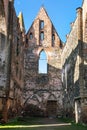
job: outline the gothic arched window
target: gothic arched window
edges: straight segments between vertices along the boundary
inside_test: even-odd
[[[42,50],[40,54],[39,63],[38,70],[39,74],[47,74],[47,57],[45,52],[43,51]]]
[[[40,22],[40,29],[43,29],[44,27],[44,21],[42,19]]]
[[[52,46],[54,47],[55,38],[55,34],[52,34]]]
[[[33,38],[33,33],[31,32],[29,36],[29,39],[32,40]]]
[[[43,30],[40,34],[40,40],[43,41],[44,39],[44,34]]]

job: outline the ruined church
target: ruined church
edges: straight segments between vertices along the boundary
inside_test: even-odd
[[[37,15],[27,33],[25,33],[25,29],[23,17],[22,12],[17,17],[14,5],[14,0],[0,0],[0,113],[5,121],[12,116],[19,115],[27,105],[33,105],[37,107],[43,111],[43,116],[54,117],[58,117],[62,116],[67,117],[71,117],[75,119],[77,123],[80,121],[84,122],[84,118],[87,118],[87,59],[87,0],[83,0],[82,7],[76,8],[77,15],[75,21],[71,23],[71,29],[70,33],[66,37],[66,43],[63,43],[56,30],[45,8],[41,7]],[[14,113],[16,115],[10,115]]]

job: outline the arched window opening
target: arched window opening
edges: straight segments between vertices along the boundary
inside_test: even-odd
[[[41,32],[40,35],[40,40],[43,41],[44,39],[44,32]]]
[[[33,38],[33,36],[32,31],[29,36],[29,39],[32,40]]]
[[[38,68],[39,66],[38,70],[39,74],[47,74],[47,57],[45,52],[43,50],[40,54],[39,63],[39,64]]]
[[[42,19],[40,22],[40,29],[43,29],[44,27],[44,21]]]
[[[26,44],[28,44],[28,38],[26,38]]]
[[[55,34],[52,34],[52,46],[54,46],[55,38]]]
[[[55,34],[52,34],[52,40],[54,43],[55,39]]]

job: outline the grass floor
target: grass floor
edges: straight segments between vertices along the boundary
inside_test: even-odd
[[[42,125],[41,122],[42,119],[40,118],[33,118],[23,119],[22,121],[18,120],[17,121],[17,117],[16,119],[9,121],[10,122],[4,125],[0,125],[0,130],[87,130],[87,126],[83,126],[78,124],[79,125],[74,124],[74,123],[70,125],[66,126],[50,126],[51,124],[49,126],[45,126],[45,124],[43,124],[43,127],[38,125]],[[62,121],[58,120],[58,124],[62,123],[60,122]]]
[[[51,126],[47,127],[40,127],[30,128],[32,127],[28,128],[0,128],[0,130],[87,130],[87,127],[74,125],[70,125],[72,126],[64,126],[50,127]]]

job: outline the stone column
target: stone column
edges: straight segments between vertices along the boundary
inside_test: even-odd
[[[83,35],[82,26],[82,8],[80,7],[76,9],[77,11],[78,24],[78,40],[81,40],[82,42],[83,37],[82,33]]]
[[[9,101],[10,87],[10,78],[11,74],[10,76],[11,72],[11,58],[12,44],[12,39],[13,25],[12,26],[13,22],[13,4],[10,0],[9,3],[9,7],[7,11],[8,11],[8,21],[7,32],[7,36],[6,51],[6,69],[5,67],[6,71],[5,69],[6,73],[6,77],[5,92],[5,97],[6,95],[3,107],[3,113],[2,111],[3,115],[3,118],[6,123],[8,120],[8,111],[9,105],[8,107]]]
[[[77,9],[77,13],[78,27],[78,31],[77,29],[78,33],[78,39],[79,53],[78,51],[79,59],[79,82],[80,94],[79,92],[80,95],[78,96],[82,97],[83,93],[83,60],[82,56],[83,46],[83,32],[82,25],[83,27],[82,18],[82,8],[80,7],[78,8]],[[81,115],[82,114],[78,113],[77,101],[79,100],[75,101],[75,115],[76,123],[78,123],[78,121],[81,121]],[[81,108],[81,103],[79,107]]]
[[[79,119],[78,116],[78,108],[77,101],[75,101],[75,120],[77,124]]]
[[[77,7],[77,11],[78,25],[78,38],[79,52],[79,82],[80,92],[80,96],[83,96],[83,56],[82,58],[83,53],[82,55],[83,49],[83,33],[82,24],[83,26],[82,21],[82,9],[80,6],[78,9]]]

